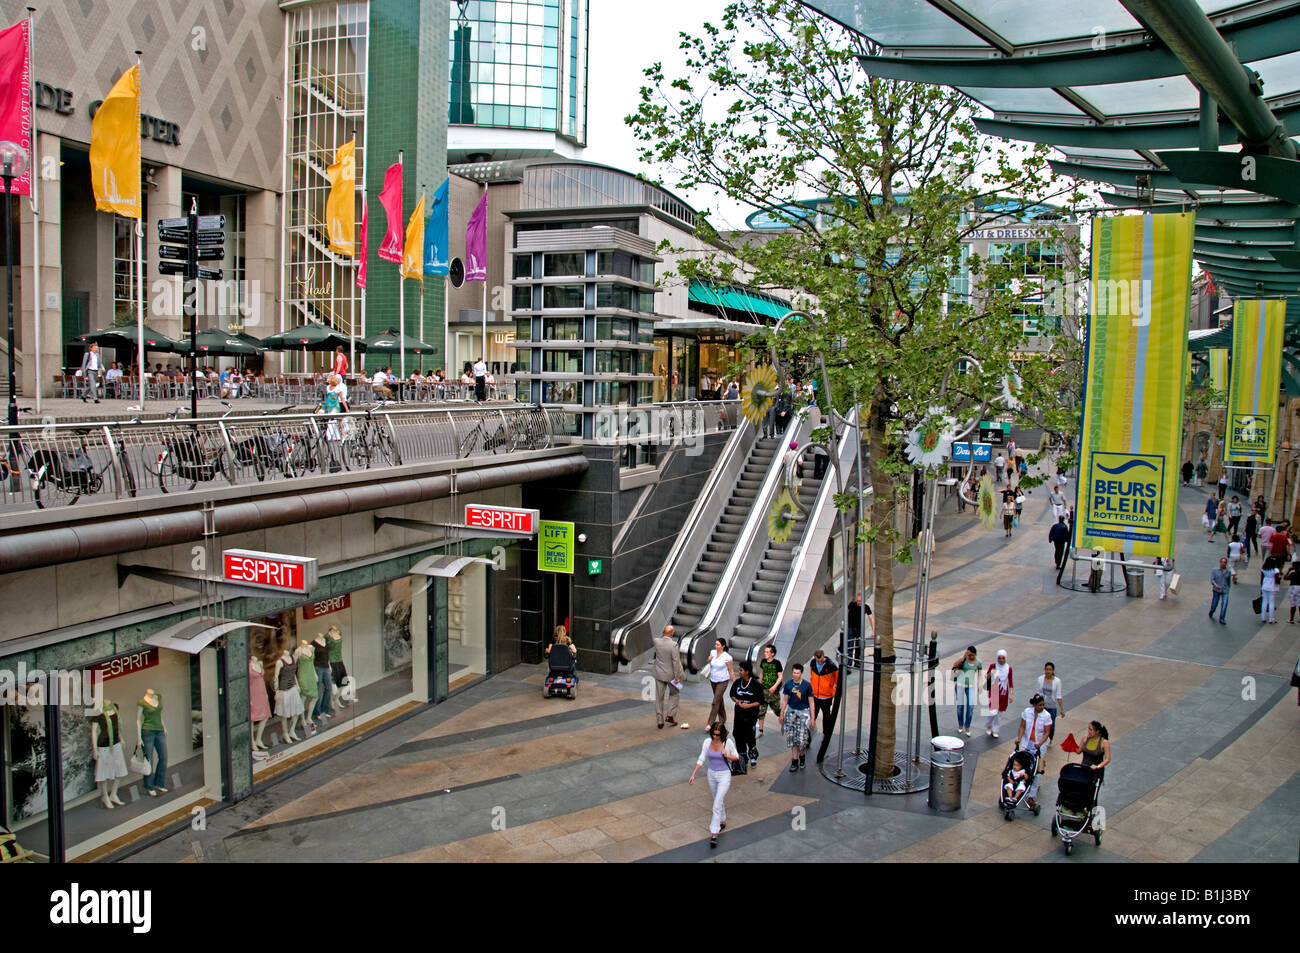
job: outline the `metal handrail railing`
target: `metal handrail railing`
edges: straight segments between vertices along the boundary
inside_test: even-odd
[[[295,413],[179,420],[41,424],[0,427],[0,514],[70,505],[85,497],[111,494],[116,499],[191,491],[203,485],[249,485],[352,470],[369,470],[483,455],[545,449],[559,442],[550,411],[534,404],[495,407],[384,409],[368,414],[363,411],[332,415]],[[477,432],[480,439],[465,439]]]

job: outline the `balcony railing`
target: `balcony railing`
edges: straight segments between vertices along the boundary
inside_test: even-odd
[[[83,499],[125,499],[193,491],[213,487],[282,482],[337,472],[384,469],[413,464],[544,449],[558,441],[549,411],[537,406],[479,407],[466,408],[361,411],[344,414],[277,414],[184,420],[37,425],[0,428],[0,514],[72,505]]]

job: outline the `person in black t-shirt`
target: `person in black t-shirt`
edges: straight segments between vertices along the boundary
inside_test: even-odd
[[[750,765],[757,764],[758,756],[755,731],[760,708],[764,703],[764,690],[760,680],[754,677],[752,662],[742,661],[739,666],[740,677],[731,684],[730,696],[734,703],[733,716],[733,737],[741,758],[748,758]]]

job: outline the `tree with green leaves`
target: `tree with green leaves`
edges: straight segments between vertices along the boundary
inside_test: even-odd
[[[1050,352],[1020,361],[1026,273],[1013,257],[993,263],[963,257],[963,241],[1014,198],[1027,214],[1073,198],[1075,193],[1050,175],[1044,147],[1021,147],[980,135],[971,119],[977,106],[954,89],[870,77],[856,59],[867,50],[867,40],[791,0],[742,0],[728,5],[719,24],[704,23],[697,35],[681,34],[686,74],[668,77],[660,63],[647,68],[638,111],[628,118],[648,163],[673,170],[676,188],[712,189],[779,222],[784,227],[761,237],[719,234],[706,223],[699,228],[711,251],[678,260],[681,277],[785,291],[810,315],[754,342],[793,360],[824,354],[834,408],[845,415],[857,400],[869,448],[870,504],[858,532],[871,548],[877,644],[885,658],[894,655],[895,562],[910,559],[909,542],[898,528],[913,469],[902,449],[906,432],[996,401],[1015,370],[1034,387],[1034,400],[1049,400]],[[880,698],[877,775],[894,773],[895,708],[888,690]],[[956,286],[965,259],[972,277],[970,289]],[[836,499],[845,510],[858,502],[852,497]]]

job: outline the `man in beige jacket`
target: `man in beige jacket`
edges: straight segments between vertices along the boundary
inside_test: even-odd
[[[680,693],[679,688],[684,671],[680,658],[679,648],[674,636],[675,631],[673,625],[665,625],[661,635],[654,640],[654,675],[656,683],[656,712],[658,728],[662,729],[665,723],[677,725],[675,716],[678,709]],[[689,728],[684,722],[680,727]]]

